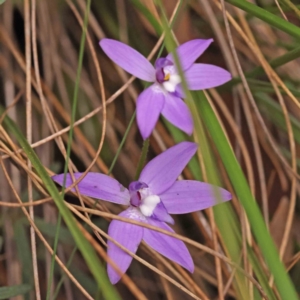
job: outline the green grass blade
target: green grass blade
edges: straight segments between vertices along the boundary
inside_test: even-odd
[[[285,32],[299,40],[300,38],[300,28],[295,25],[283,19],[256,5],[244,0],[225,0],[226,2],[231,4],[245,11],[251,15],[256,17],[264,21],[270,25]]]
[[[270,66],[275,69],[288,63],[300,57],[300,46],[286,53],[285,54],[274,59],[269,62]],[[256,78],[259,76],[264,74],[264,69],[260,66],[256,67],[252,71],[245,73],[246,78]],[[217,89],[222,90],[227,90],[231,87],[241,82],[241,81],[240,77],[235,77],[229,82]]]
[[[93,248],[85,238],[83,234],[78,227],[75,219],[71,212],[68,209],[61,197],[54,183],[34,151],[28,143],[26,139],[14,122],[7,116],[3,120],[4,124],[15,137],[23,149],[38,174],[43,182],[48,192],[53,199],[73,237],[87,264],[105,298],[115,300],[120,298],[114,287],[113,287],[109,281],[105,270]],[[4,113],[3,107],[0,107],[0,116]]]
[[[239,164],[216,117],[203,92],[199,92],[200,97],[199,106],[202,118],[213,140],[222,160],[234,188],[237,195],[245,210],[253,232],[256,238],[266,262],[273,276],[282,299],[296,300],[298,298],[292,283],[282,263],[279,259],[278,251],[266,227],[260,210],[252,195],[244,174]]]

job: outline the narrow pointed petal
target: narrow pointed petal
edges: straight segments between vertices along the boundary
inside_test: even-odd
[[[152,194],[157,195],[161,194],[173,185],[175,181],[181,173],[184,168],[195,153],[196,153],[198,145],[194,143],[190,142],[182,142],[165,151],[153,159],[146,165],[142,171],[140,176],[139,181],[147,184],[151,190]]]
[[[232,195],[226,190],[222,188],[214,186],[210,184],[202,182],[190,180],[180,180],[182,181],[177,181],[166,191],[160,195],[161,200],[169,213],[172,214],[181,214],[188,213],[205,209],[211,207],[215,205],[232,199]]]
[[[151,64],[144,56],[134,49],[127,45],[118,41],[113,40],[105,38],[100,41],[99,44],[108,57],[115,63],[124,69],[124,70],[140,79],[150,82],[155,82],[155,69]]]
[[[200,90],[207,89],[219,86],[231,80],[232,77],[230,73],[224,69],[217,66],[206,64],[193,64],[185,73],[185,77],[190,90]]]
[[[196,39],[187,42],[179,46],[176,50],[178,56],[180,61],[181,67],[184,71],[188,69],[196,60],[208,47],[213,41],[213,39]],[[171,53],[165,58],[171,61],[175,64],[173,57]]]
[[[135,254],[141,241],[143,236],[143,227],[120,221],[114,219],[110,224],[108,230],[108,235],[121,244],[129,250]],[[124,274],[127,270],[131,263],[132,257],[112,242],[108,240],[108,248],[107,252],[108,256],[112,259],[122,272]],[[121,277],[109,263],[107,265],[107,270],[109,278],[112,284],[116,284],[120,279]],[[129,208],[118,215],[124,217],[131,219],[139,220],[139,212],[133,208]],[[146,220],[143,218],[144,222]]]
[[[161,112],[164,117],[171,123],[189,135],[191,135],[193,131],[193,119],[190,111],[188,107],[185,102],[181,99],[177,97],[167,93],[164,106]]]
[[[158,120],[160,113],[163,108],[165,101],[165,96],[157,85],[152,85],[152,86],[143,91],[139,96],[137,100],[137,123],[140,131],[143,138],[144,139],[148,138],[151,134]]]
[[[119,204],[128,205],[130,200],[130,196],[129,191],[116,180],[106,175],[98,173],[89,172],[77,185],[81,194],[87,196],[98,199],[104,200],[115,203]],[[54,181],[61,185],[63,184],[64,174],[59,174],[52,177]],[[73,183],[71,175],[67,173],[66,178],[66,187],[69,187]],[[84,173],[74,173],[75,179],[78,179]],[[73,187],[72,191],[77,191]]]
[[[186,246],[182,241],[170,236],[165,235],[165,234],[154,231],[150,229],[144,228],[144,234],[143,239],[148,245],[161,254],[177,263],[193,273],[194,269],[194,264],[191,256]],[[150,224],[165,230],[172,232],[174,232],[167,224],[149,218],[147,221]]]

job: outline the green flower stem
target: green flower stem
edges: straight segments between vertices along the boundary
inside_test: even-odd
[[[144,141],[142,151],[139,162],[137,168],[135,176],[135,180],[139,180],[138,179],[143,168],[146,160],[149,147],[149,138],[148,138]]]
[[[123,147],[129,132],[129,131],[131,128],[136,116],[136,112],[135,110],[131,118],[128,126],[126,130],[119,146],[115,156],[108,171],[108,174],[106,175],[110,175],[113,169],[121,151]]]

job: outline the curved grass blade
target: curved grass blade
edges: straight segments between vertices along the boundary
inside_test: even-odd
[[[47,190],[53,199],[73,237],[77,246],[84,258],[88,266],[104,296],[104,298],[113,300],[120,299],[119,295],[109,281],[105,270],[93,248],[85,238],[83,234],[80,230],[73,215],[66,206],[54,183],[34,151],[31,147],[22,133],[13,121],[7,116],[4,117],[3,123],[15,137],[23,149],[41,179]],[[3,107],[0,107],[0,116],[4,113]]]

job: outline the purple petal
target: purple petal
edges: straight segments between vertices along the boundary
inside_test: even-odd
[[[148,245],[161,254],[177,263],[193,273],[194,269],[194,264],[191,256],[186,246],[182,241],[170,236],[168,236],[162,233],[157,232],[147,228],[144,228],[144,234],[143,239]],[[167,224],[148,218],[148,223],[155,226],[168,231],[174,232]]]
[[[159,202],[155,208],[151,217],[152,218],[159,221],[164,222],[171,223],[169,224],[174,224],[174,220],[173,219],[168,213],[163,203],[161,202]]]
[[[152,85],[152,86],[143,91],[139,96],[137,100],[137,123],[142,136],[144,139],[148,138],[151,134],[158,120],[161,111],[164,105],[165,101],[165,97],[163,93],[160,88],[156,85]]]
[[[207,89],[219,86],[231,80],[232,77],[230,73],[224,69],[217,66],[206,64],[193,64],[185,73],[185,78],[187,82],[188,86],[190,90],[200,90]]]
[[[135,254],[143,237],[143,227],[120,221],[114,219],[110,224],[108,229],[108,233],[110,237],[114,239],[125,247]],[[122,274],[126,272],[132,260],[132,257],[112,242],[108,240],[108,248],[107,252],[108,256],[112,259],[122,272]],[[112,266],[108,262],[107,269],[108,275],[110,280],[112,284],[116,284],[120,280],[121,276],[116,272]],[[139,212],[133,208],[129,208],[118,215],[126,218],[132,219],[139,220]]]
[[[159,196],[167,210],[171,214],[182,214],[196,211],[205,209],[215,205],[232,199],[232,195],[226,190],[222,188],[217,187],[207,183],[197,181],[188,180],[184,180],[180,181],[176,181],[172,187]]]
[[[196,39],[187,42],[179,46],[176,50],[178,56],[180,61],[181,67],[183,71],[188,69],[196,60],[207,48],[211,43],[214,39],[206,39],[208,40],[200,39]],[[171,61],[175,64],[175,62],[171,53],[166,57],[166,58]]]
[[[156,195],[160,194],[172,186],[184,168],[197,150],[198,145],[194,143],[190,142],[182,142],[165,151],[153,159],[146,165],[142,171],[140,176],[139,181],[143,182],[147,184],[151,190],[152,194]]]
[[[100,40],[99,44],[108,57],[115,63],[121,67],[129,73],[143,80],[150,82],[155,82],[155,69],[147,59],[141,54],[134,49],[127,45],[118,41],[110,39],[105,39]]]
[[[169,93],[169,94],[166,95],[165,103],[163,108],[161,112],[164,117],[171,123],[189,135],[191,135],[193,131],[193,119],[190,111],[188,107],[185,102],[181,99]]]
[[[119,204],[129,205],[130,198],[129,191],[124,187],[116,180],[106,175],[98,173],[89,172],[77,185],[81,194],[87,196]],[[59,174],[52,177],[54,181],[61,185],[63,184],[64,174]],[[73,184],[73,182],[70,174],[68,173],[66,176],[66,188]],[[84,173],[74,173],[75,180],[77,179]],[[77,191],[73,187],[72,191]]]

